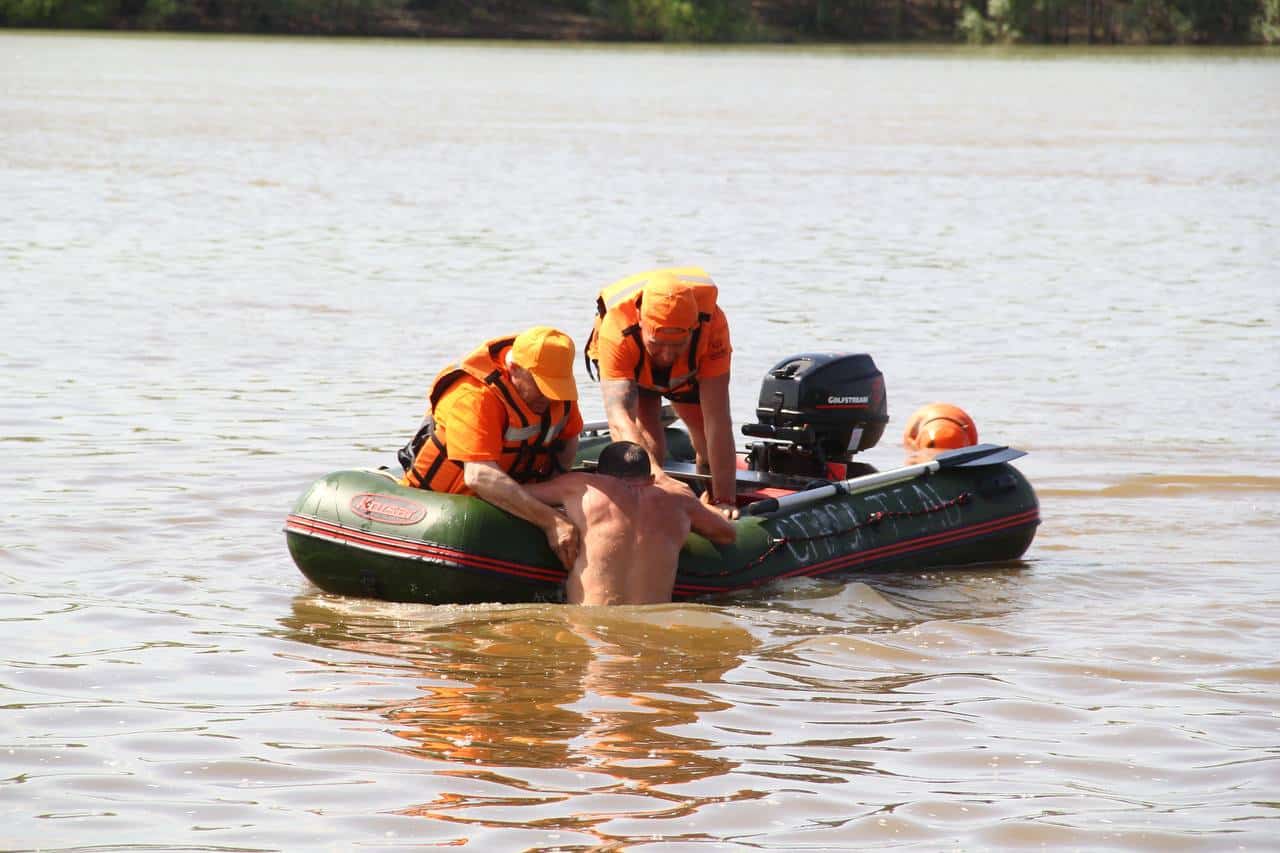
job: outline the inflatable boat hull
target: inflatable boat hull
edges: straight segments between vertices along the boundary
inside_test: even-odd
[[[736,543],[720,548],[692,533],[681,553],[673,596],[677,600],[724,594],[791,577],[820,577],[899,569],[909,570],[1017,560],[1031,544],[1039,521],[1038,501],[1028,481],[1010,464],[946,469],[925,477],[853,495],[840,495],[789,511],[738,520]],[[319,478],[301,495],[285,523],[289,551],[302,573],[323,590],[338,594],[407,602],[448,603],[559,601],[565,574],[538,528],[474,497],[427,492],[400,486],[386,472],[348,469]]]

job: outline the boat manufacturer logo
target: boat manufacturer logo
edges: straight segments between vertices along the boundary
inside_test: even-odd
[[[389,524],[402,525],[416,524],[426,516],[425,508],[405,499],[392,496],[370,493],[361,493],[352,497],[349,508],[357,515],[370,520]]]
[[[869,401],[869,397],[865,396],[842,396],[832,395],[827,398],[827,405],[866,405]]]

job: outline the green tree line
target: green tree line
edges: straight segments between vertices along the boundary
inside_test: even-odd
[[[467,2],[460,0],[0,0],[0,26],[25,27],[139,29],[274,33],[355,34],[716,42],[753,41],[943,41],[1064,44],[1280,43],[1280,0],[772,0],[486,0]]]

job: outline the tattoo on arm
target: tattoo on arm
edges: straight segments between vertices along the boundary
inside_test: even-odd
[[[628,380],[610,380],[601,383],[604,404],[606,415],[617,413],[624,413],[632,420],[636,419],[638,408],[638,389],[636,383]]]
[[[664,438],[660,432],[655,436],[646,432],[640,409],[640,398],[637,384],[629,380],[614,380],[601,383],[606,416],[610,422],[611,439],[632,441],[642,446],[651,457],[653,465],[660,468],[665,454]]]

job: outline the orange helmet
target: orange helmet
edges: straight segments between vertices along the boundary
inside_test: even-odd
[[[909,449],[920,450],[932,448],[951,449],[978,444],[978,431],[973,419],[959,407],[944,403],[933,403],[925,406],[916,411],[909,420],[903,438],[903,445]]]

